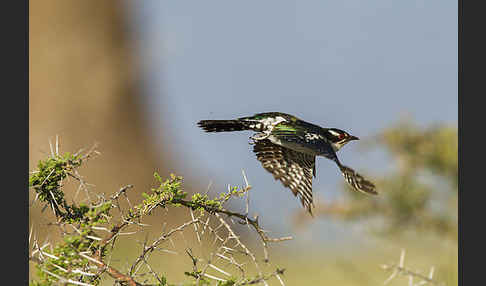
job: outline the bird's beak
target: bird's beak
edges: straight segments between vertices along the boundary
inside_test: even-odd
[[[354,140],[359,140],[359,138],[355,136],[350,136],[349,139],[349,141]]]

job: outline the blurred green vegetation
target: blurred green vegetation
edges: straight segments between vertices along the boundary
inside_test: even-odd
[[[342,183],[344,199],[329,203],[323,203],[316,206],[316,215],[343,223],[344,227],[360,226],[366,233],[353,232],[359,242],[368,241],[362,249],[351,247],[352,255],[345,255],[347,246],[343,246],[339,251],[325,246],[306,254],[302,252],[286,265],[291,271],[299,271],[296,277],[312,277],[305,280],[291,276],[291,286],[298,281],[306,285],[316,285],[322,283],[345,285],[375,285],[383,283],[391,273],[386,273],[378,266],[393,260],[397,264],[401,249],[406,249],[408,254],[404,263],[426,275],[431,266],[435,266],[436,273],[435,280],[448,285],[458,285],[458,279],[458,131],[456,126],[440,124],[422,127],[408,120],[403,120],[379,132],[365,144],[364,150],[385,150],[388,156],[394,164],[381,175],[366,170],[359,170],[376,184],[379,195],[375,197],[367,197],[352,190],[346,183]],[[408,285],[407,277],[393,279],[388,285]],[[302,211],[296,217],[297,226],[309,221]],[[295,258],[306,260],[304,268]]]
[[[457,242],[458,228],[458,134],[456,126],[436,125],[422,128],[409,121],[402,121],[397,124],[385,129],[368,142],[366,148],[378,148],[386,151],[397,167],[379,176],[375,174],[375,181],[379,195],[375,198],[364,198],[362,194],[354,192],[348,185],[343,183],[343,188],[348,190],[343,194],[347,198],[342,202],[318,206],[316,213],[323,216],[329,216],[351,222],[369,223],[372,230],[379,235],[399,235],[425,233]]]

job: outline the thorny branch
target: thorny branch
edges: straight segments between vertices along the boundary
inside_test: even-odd
[[[105,203],[110,202],[110,208],[118,208],[121,214],[121,222],[112,225],[111,229],[101,225],[93,225],[89,228],[87,237],[91,242],[86,251],[76,251],[80,258],[85,258],[88,264],[71,268],[65,268],[55,263],[61,258],[53,254],[53,245],[46,243],[40,247],[32,228],[29,235],[29,246],[33,240],[29,260],[39,265],[42,272],[64,284],[89,285],[97,285],[102,274],[106,273],[121,285],[148,285],[135,281],[136,277],[146,275],[138,273],[143,266],[147,269],[147,273],[152,275],[159,284],[164,284],[165,278],[158,275],[148,262],[149,256],[157,250],[177,255],[176,251],[161,248],[163,242],[170,242],[175,249],[172,237],[175,233],[182,233],[192,225],[198,241],[202,247],[202,237],[206,234],[212,238],[213,242],[211,246],[219,245],[210,253],[208,258],[204,259],[196,256],[191,249],[186,247],[186,252],[192,260],[193,272],[186,272],[187,275],[195,277],[197,285],[207,278],[219,282],[225,282],[235,277],[224,269],[224,265],[216,265],[221,263],[235,267],[240,272],[240,276],[232,285],[250,285],[262,283],[267,286],[267,279],[276,278],[281,285],[285,285],[281,277],[284,269],[278,269],[271,273],[265,274],[255,254],[247,247],[222,215],[226,215],[234,224],[232,218],[238,219],[238,223],[251,227],[258,235],[263,245],[264,255],[264,262],[268,264],[268,242],[279,242],[292,239],[292,237],[270,238],[260,224],[257,216],[249,218],[249,191],[251,187],[243,171],[246,186],[238,194],[246,194],[246,213],[234,212],[222,207],[232,196],[231,192],[221,200],[220,208],[211,205],[178,197],[169,197],[142,211],[134,211],[126,193],[133,185],[124,186],[105,200],[104,195],[95,194],[99,201],[95,204],[91,203],[89,185],[76,170],[80,163],[89,159],[99,153],[94,145],[85,155],[80,155],[82,150],[73,155],[78,161],[66,167],[66,174],[80,183],[76,196],[80,189],[84,189],[90,208],[102,207]],[[141,253],[130,266],[126,274],[115,268],[105,261],[107,248],[110,244],[112,251],[116,240],[121,234],[133,234],[137,232],[121,232],[129,226],[134,225],[142,228],[148,226],[140,222],[141,218],[152,211],[156,207],[166,208],[172,205],[180,205],[188,208],[191,216],[190,220],[167,231],[163,231],[158,237],[150,243],[144,242]],[[238,253],[250,257],[258,272],[258,276],[251,278],[246,278],[245,263],[237,258]],[[82,230],[80,225],[60,219],[54,224],[61,227],[63,236],[71,234],[65,230],[65,225],[71,226],[75,230],[72,234],[81,235],[86,229]],[[130,206],[129,215],[125,215],[118,200],[123,196]],[[63,207],[71,212],[73,208],[66,204],[59,207],[53,193],[49,204],[54,208]],[[53,160],[60,157],[57,137],[55,154],[51,143],[51,151]],[[51,269],[58,269],[61,273],[76,274],[77,279],[72,279],[73,275],[64,277]],[[101,212],[100,216],[108,222],[112,219],[110,214]],[[214,271],[227,277],[227,279],[220,278],[208,271]],[[197,217],[193,214],[195,209],[202,210]],[[99,235],[99,231],[109,232],[107,235]],[[206,263],[199,269],[198,262]],[[44,180],[50,180],[50,173]],[[50,264],[49,270],[43,267]],[[83,277],[92,277],[85,281]],[[51,250],[46,251],[49,245]]]
[[[170,236],[176,232],[182,231],[188,226],[196,223],[200,221],[196,219],[195,219],[181,225],[178,227],[173,229],[168,232],[163,234],[157,239],[149,246],[144,246],[142,253],[136,260],[132,265],[129,272],[131,275],[135,274],[135,269],[140,262],[145,260],[147,254],[155,250],[158,245],[163,241],[167,240]]]

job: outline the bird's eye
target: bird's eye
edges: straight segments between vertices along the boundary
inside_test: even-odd
[[[339,134],[338,138],[341,140],[345,138],[345,134],[344,133],[340,133],[342,134]]]

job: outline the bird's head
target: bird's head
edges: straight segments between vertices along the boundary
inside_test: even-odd
[[[351,135],[345,131],[339,129],[333,128],[331,128],[326,130],[326,138],[328,139],[332,146],[335,151],[337,151],[344,146],[344,145],[353,140],[359,140],[359,138]]]

